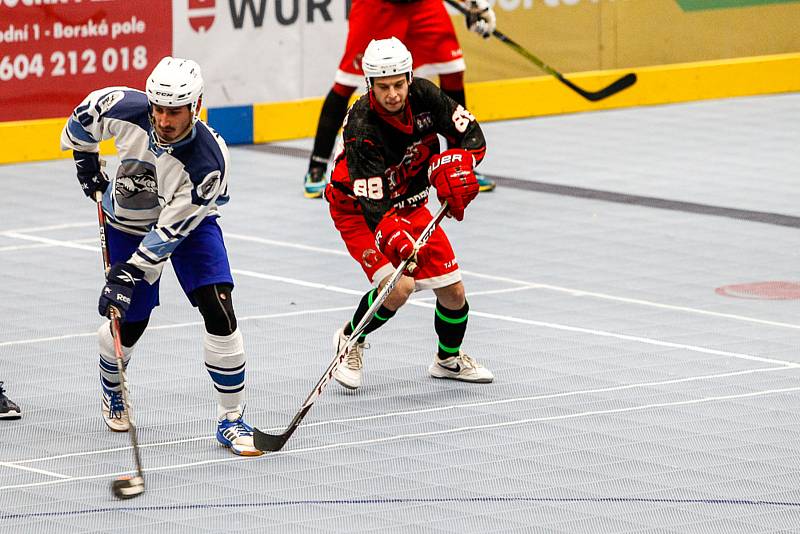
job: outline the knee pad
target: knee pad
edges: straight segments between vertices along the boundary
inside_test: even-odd
[[[132,348],[144,332],[149,322],[149,317],[143,321],[131,322],[125,322],[120,324],[120,333],[121,343],[125,352],[125,347]]]
[[[232,304],[231,288],[230,284],[213,284],[198,288],[192,294],[204,319],[206,331],[210,334],[217,336],[229,336],[237,330],[237,324]]]

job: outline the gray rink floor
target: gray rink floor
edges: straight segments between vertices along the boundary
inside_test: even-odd
[[[496,373],[493,385],[475,385],[438,381],[426,376],[435,348],[431,292],[421,292],[384,328],[370,336],[363,388],[352,394],[331,383],[283,451],[252,460],[234,457],[213,440],[214,397],[202,363],[201,319],[182,294],[170,269],[163,275],[161,304],[133,357],[129,373],[147,480],[146,495],[129,502],[114,501],[108,488],[113,478],[133,469],[128,437],[106,431],[99,414],[95,309],[102,278],[94,209],[79,191],[71,160],[0,166],[5,203],[0,233],[3,297],[0,301],[0,379],[25,412],[22,421],[0,421],[0,532],[430,532],[434,533],[535,532],[796,532],[800,523],[800,273],[800,150],[800,94],[712,101],[485,124],[489,152],[481,170],[500,179],[497,191],[477,197],[462,223],[443,222],[459,257],[472,310],[464,348]],[[237,284],[233,297],[248,354],[247,420],[268,431],[282,431],[332,358],[331,335],[350,315],[367,285],[357,265],[347,256],[322,202],[303,199],[300,186],[310,139],[274,146],[232,148],[231,200],[221,219]],[[773,299],[740,292],[730,297],[714,291],[724,286],[773,282]]]

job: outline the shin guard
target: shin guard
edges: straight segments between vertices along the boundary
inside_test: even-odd
[[[465,334],[468,320],[469,305],[466,301],[463,307],[458,310],[451,310],[445,307],[437,300],[435,309],[434,324],[435,330],[438,336],[438,349],[437,353],[440,359],[445,359],[459,354],[461,345]]]
[[[98,336],[100,357],[99,362],[100,375],[102,388],[106,394],[121,391],[120,378],[116,360],[113,337],[111,333],[110,322],[104,322],[97,331]],[[125,347],[123,344],[123,367],[126,368],[133,351],[133,347]]]
[[[242,336],[238,328],[231,335],[222,336],[206,333],[204,339],[205,366],[211,378],[218,393],[218,418],[223,417],[228,413],[241,410],[245,378],[245,357]]]

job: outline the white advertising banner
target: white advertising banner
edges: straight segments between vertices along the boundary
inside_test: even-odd
[[[262,102],[281,101],[324,95],[330,89],[346,41],[349,0],[173,0],[173,55],[195,59],[201,65],[206,83],[205,102],[207,107],[235,106]]]

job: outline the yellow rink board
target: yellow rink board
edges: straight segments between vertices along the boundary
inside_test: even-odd
[[[508,80],[470,83],[466,87],[468,106],[480,121],[491,121],[626,107],[672,103],[706,99],[800,91],[800,53],[633,68],[639,78],[635,85],[607,99],[597,102],[588,102],[551,76],[543,76]],[[0,122],[0,164],[70,157],[70,153],[59,150],[59,137],[66,118]],[[253,138],[255,143],[261,143],[313,136],[323,98],[309,98],[295,101],[257,104],[253,106]],[[567,78],[588,91],[597,91],[629,71],[615,70],[565,74]],[[109,141],[100,146],[103,154],[113,153],[113,147]]]

